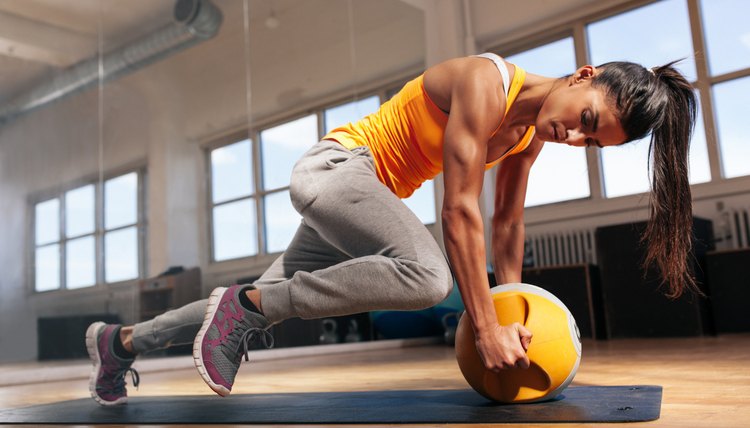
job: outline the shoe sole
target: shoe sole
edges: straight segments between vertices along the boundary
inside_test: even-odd
[[[219,287],[213,290],[209,298],[205,317],[201,328],[196,336],[193,346],[193,353],[194,363],[200,375],[206,384],[215,392],[220,396],[225,397],[229,395],[231,391],[225,387],[212,381],[204,365],[201,349],[203,339],[209,327],[218,307],[220,301],[227,289],[226,287]]]
[[[87,328],[85,341],[88,353],[93,365],[92,371],[90,375],[89,388],[91,396],[96,402],[103,406],[112,406],[127,403],[127,396],[118,399],[114,401],[107,401],[101,398],[96,392],[96,382],[101,365],[101,360],[98,347],[97,339],[99,330],[104,327],[106,327],[106,324],[102,322],[97,322],[92,324]]]

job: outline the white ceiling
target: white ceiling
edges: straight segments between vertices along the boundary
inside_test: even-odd
[[[175,0],[0,0],[0,104],[63,69],[97,53],[97,44],[102,42],[105,51],[147,34],[171,22]],[[400,46],[387,38],[392,24],[400,19],[414,20],[421,12],[399,1],[368,0],[312,0],[249,0],[250,28],[263,28],[272,8],[283,25],[306,26],[290,32],[265,32],[268,38],[263,40],[260,49],[268,53],[268,58],[285,54],[288,48],[277,48],[278,43],[288,43],[292,36],[297,47],[311,50],[325,50],[319,43],[345,42],[349,37],[347,8],[350,3],[354,9],[356,36],[359,42],[369,40],[376,44],[378,31],[397,50]],[[507,32],[576,14],[584,14],[630,0],[470,0],[475,37],[480,43],[500,37]],[[212,0],[224,13],[225,27],[237,27],[230,24],[242,18],[243,0]],[[358,60],[361,68],[367,64],[367,55],[364,51]],[[413,25],[416,37],[423,38],[423,27]],[[99,27],[104,37],[99,39]]]
[[[171,21],[171,10],[174,4],[173,0],[130,0],[124,1],[104,0],[0,0],[0,102],[7,100],[15,94],[29,88],[41,79],[97,53],[97,47],[100,41],[106,49],[143,35]],[[103,34],[101,42],[98,36],[100,26]]]
[[[77,62],[96,55],[98,42],[103,44],[105,52],[149,33],[172,22],[175,0],[0,0],[0,104]],[[338,42],[348,46],[349,30],[348,0],[249,0],[249,22],[253,38],[253,59],[258,58],[265,64],[273,64],[275,58],[299,51],[321,51]],[[211,52],[201,49],[192,49],[191,67],[216,68],[216,58],[231,58],[241,54],[242,33],[243,0],[211,0],[223,13],[224,19],[219,36],[211,44]],[[406,20],[419,19],[421,12],[397,0],[352,0],[353,14],[356,19],[356,34],[359,44],[373,38],[373,32],[387,33],[394,22]],[[272,9],[281,22],[281,28],[272,32],[264,25]],[[414,32],[421,38],[423,29],[414,25]],[[364,53],[360,59],[361,67],[367,64]],[[103,31],[102,41],[98,37],[100,26]]]

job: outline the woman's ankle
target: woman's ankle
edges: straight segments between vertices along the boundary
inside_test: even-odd
[[[124,326],[120,328],[119,335],[120,342],[125,351],[134,355],[138,354],[134,351],[132,344],[133,330],[133,326]]]

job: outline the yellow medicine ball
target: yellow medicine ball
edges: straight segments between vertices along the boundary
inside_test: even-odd
[[[579,366],[581,355],[580,335],[572,314],[560,300],[547,290],[529,284],[515,283],[493,287],[491,291],[499,325],[508,325],[517,322],[530,330],[533,336],[527,352],[530,362],[529,369],[511,368],[495,373],[485,368],[476,349],[475,336],[469,317],[462,316],[457,327],[455,348],[458,364],[462,373],[472,388],[490,400],[508,403],[533,402],[554,399],[573,379]]]

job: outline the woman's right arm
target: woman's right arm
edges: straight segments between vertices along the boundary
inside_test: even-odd
[[[497,98],[497,71],[490,69],[487,74],[472,68],[453,75],[449,117],[444,136],[444,185],[445,189],[442,213],[445,247],[469,317],[475,332],[477,349],[485,367],[494,371],[511,367],[528,367],[529,363],[524,346],[530,339],[530,333],[521,325],[500,326],[492,303],[486,271],[486,257],[482,218],[478,202],[482,189],[487,150],[487,142],[505,110],[505,100]]]

